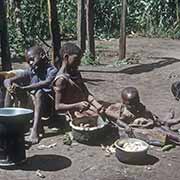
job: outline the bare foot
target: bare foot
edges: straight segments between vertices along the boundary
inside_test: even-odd
[[[33,144],[35,144],[39,143],[39,136],[36,132],[32,131],[29,137],[26,138],[26,142]]]
[[[170,108],[166,115],[164,119],[165,121],[171,119],[173,119],[175,115],[175,113],[174,109]]]

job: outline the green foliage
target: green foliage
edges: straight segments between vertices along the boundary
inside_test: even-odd
[[[163,37],[180,38],[180,25],[178,15],[179,17],[180,2],[178,5],[178,0],[138,0],[128,0],[126,26],[127,24],[127,34],[131,33],[135,33],[151,37]],[[21,55],[24,51],[24,49],[37,43],[37,36],[41,37],[42,39],[46,40],[50,38],[48,22],[48,9],[47,0],[21,0],[20,11],[21,20],[21,24],[19,27],[16,22],[14,0],[7,0],[8,8],[9,34],[11,50],[16,53]],[[95,37],[100,38],[118,38],[119,36],[120,23],[121,9],[122,0],[96,0],[94,6]],[[76,37],[77,30],[76,26],[77,10],[77,0],[57,0],[57,6],[58,18],[60,26],[61,32],[61,37]]]
[[[180,36],[179,34],[180,24],[178,20],[177,14],[179,14],[179,10],[177,9],[176,4],[174,0],[161,0],[157,1],[153,0],[143,0],[139,1],[129,0],[128,5],[128,13],[127,24],[129,32],[131,32],[131,31],[140,33],[145,36],[154,37],[162,37],[179,38]],[[179,3],[178,6],[180,5]]]
[[[9,1],[8,11],[9,29],[9,35],[11,51],[16,54],[22,56],[24,53],[25,48],[27,48],[35,44],[37,44],[37,36],[39,36],[44,39],[50,38],[49,37],[48,21],[47,10],[47,2],[45,1],[39,0],[33,1],[35,0],[23,0],[21,1],[20,10],[20,18],[21,23],[19,26],[17,22],[16,23],[17,19],[16,15],[14,12],[16,7],[12,4],[11,5]]]
[[[76,6],[77,0],[60,0],[58,1],[57,2],[58,17],[60,24],[61,32],[62,36],[76,36],[76,32],[77,28],[76,29],[77,9],[77,4]]]
[[[48,5],[47,0],[21,0],[21,7],[22,30],[17,27],[15,14],[14,11],[16,7],[14,5],[14,1],[12,0],[8,0],[8,13],[9,27],[9,31],[11,51],[18,54],[23,54],[25,48],[29,47],[38,43],[37,37],[41,37],[39,38],[46,40],[50,38],[49,30],[48,15]],[[76,0],[59,0],[58,2],[57,0],[58,19],[60,23],[61,32],[62,36],[66,36],[66,34],[71,35],[71,36],[76,34],[76,13],[77,9],[76,4]]]
[[[179,38],[179,34],[180,23],[177,22],[177,14],[179,13],[174,0],[139,0],[141,1],[133,0],[128,0],[127,11],[127,16],[126,25],[128,34],[132,32],[141,34],[146,36],[153,37],[164,37]],[[97,0],[95,6],[95,28],[97,37],[104,38],[118,37],[119,35],[120,20],[121,12],[121,4],[122,0]]]
[[[99,64],[98,60],[98,56],[96,59],[97,60],[94,60],[92,55],[89,51],[85,51],[85,52],[81,60],[81,64],[86,65],[95,65]]]
[[[119,29],[120,25],[119,24],[120,17],[120,1],[118,0],[96,0],[95,3],[95,28],[96,36],[99,38],[111,38],[119,35]]]

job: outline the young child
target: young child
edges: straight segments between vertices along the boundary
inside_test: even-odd
[[[79,118],[85,116],[97,116],[98,114],[103,112],[103,106],[98,102],[97,102],[93,96],[88,90],[84,83],[80,73],[78,70],[78,68],[81,62],[82,53],[80,48],[74,44],[72,43],[68,43],[64,44],[60,51],[60,53],[62,60],[62,65],[54,80],[53,85],[55,93],[55,108],[56,112],[68,112],[72,118],[72,119],[77,118]]]
[[[52,91],[51,86],[52,82],[56,75],[57,71],[57,70],[54,66],[50,64],[45,52],[41,47],[36,46],[29,48],[25,53],[25,57],[28,64],[29,64],[30,68],[25,71],[21,76],[15,77],[5,80],[4,84],[7,90],[5,101],[5,106],[10,106],[9,95],[10,97],[12,87],[13,85],[13,89],[16,95],[22,92],[28,92],[32,95],[34,106],[34,118],[33,125],[29,139],[29,141],[33,144],[38,143],[39,139],[39,132],[41,129],[41,117],[52,108]]]
[[[164,120],[161,120],[155,115],[148,110],[146,108],[140,101],[139,93],[138,92],[136,88],[132,87],[128,87],[124,89],[123,89],[121,94],[122,102],[123,103],[118,103],[110,105],[106,110],[106,114],[110,119],[115,120],[118,125],[124,128],[127,133],[132,133],[134,129],[138,128],[143,129],[152,129],[154,130],[149,132],[153,133],[161,135],[159,136],[164,136],[164,138],[176,143],[176,144],[180,144],[180,137],[175,133],[170,130],[170,126],[179,120],[173,120],[174,115],[173,112],[169,112],[166,116]]]

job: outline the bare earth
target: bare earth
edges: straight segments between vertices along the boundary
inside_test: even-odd
[[[63,135],[51,134],[47,129],[46,133],[47,137],[42,140],[40,144],[32,146],[29,150],[26,151],[27,159],[26,163],[11,169],[0,169],[0,179],[5,180],[27,180],[42,179],[36,175],[36,171],[39,169],[47,180],[106,180],[159,180],[163,179],[168,180],[179,180],[180,174],[180,148],[176,147],[168,152],[162,152],[160,148],[156,147],[150,147],[149,154],[153,156],[153,161],[143,165],[130,165],[119,162],[113,154],[109,157],[105,157],[105,154],[99,146],[89,146],[77,143],[73,143],[72,146],[63,145]],[[161,39],[135,38],[127,40],[127,57],[135,57],[139,60],[139,64],[129,65],[123,65],[115,68],[110,65],[113,61],[117,60],[118,40],[106,41],[98,41],[97,44],[98,55],[100,56],[100,62],[104,65],[94,66],[81,66],[83,76],[91,92],[100,100],[108,102],[116,102],[120,100],[120,91],[127,86],[134,86],[139,89],[142,101],[146,104],[148,108],[161,117],[171,108],[174,108],[176,112],[176,117],[180,116],[180,104],[174,100],[170,92],[170,84],[178,78],[169,78],[170,73],[179,74],[179,80],[180,78],[180,53],[179,49],[180,45],[180,41],[176,40]],[[55,147],[48,149],[39,150],[38,147],[41,144],[47,145],[57,143]],[[14,67],[18,67],[16,63]]]

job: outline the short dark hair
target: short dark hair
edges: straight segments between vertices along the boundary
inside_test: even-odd
[[[126,100],[135,101],[139,101],[140,97],[139,99],[139,94],[137,89],[134,87],[127,87],[123,89],[121,93],[121,95],[122,99]]]
[[[46,54],[43,48],[39,46],[34,46],[29,48],[25,51],[25,55],[27,55],[28,52],[33,52],[31,53],[36,54],[41,55],[41,54],[45,55]]]
[[[48,61],[48,58],[47,58],[45,50],[41,47],[39,46],[33,46],[29,48],[25,51],[25,57],[27,62],[29,62],[29,55],[27,54],[32,54],[37,57],[39,58],[43,58],[44,60]]]
[[[72,43],[66,43],[61,47],[60,52],[61,62],[63,59],[64,54],[73,55],[74,54],[78,54],[76,55],[81,56],[82,55],[82,51],[76,44]]]

